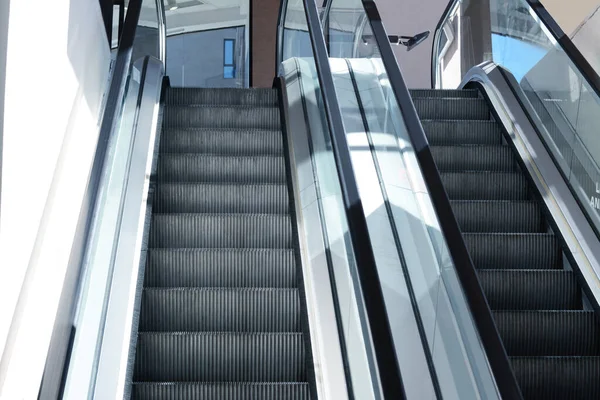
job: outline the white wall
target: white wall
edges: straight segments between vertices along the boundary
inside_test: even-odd
[[[32,0],[10,2],[3,130],[0,218],[0,312],[0,395],[9,398],[36,398],[59,298],[69,257],[76,224],[97,141],[99,111],[108,76],[110,57],[98,0],[65,0],[61,1]]]

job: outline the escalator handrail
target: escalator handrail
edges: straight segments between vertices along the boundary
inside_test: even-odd
[[[440,174],[435,162],[419,117],[389,41],[375,2],[371,0],[363,0],[362,2],[384,65],[390,85],[394,93],[400,109],[437,216],[472,316],[476,325],[499,391],[504,399],[520,399],[522,395],[497,328],[490,308],[457,221],[452,209],[449,197],[444,188]]]
[[[303,0],[305,14],[317,73],[321,89],[325,112],[331,138],[332,150],[338,170],[338,174],[345,214],[348,221],[348,230],[357,267],[360,286],[362,290],[368,323],[377,367],[377,371],[383,397],[387,399],[405,399],[406,396],[397,357],[381,282],[377,268],[367,223],[367,219],[358,188],[340,107],[337,98],[326,45],[315,0]],[[279,16],[277,51],[277,61],[282,62],[283,32],[286,18],[287,0],[282,0]]]
[[[571,40],[563,31],[555,20],[539,0],[526,0],[528,4],[538,17],[540,21],[552,36],[572,62],[584,79],[596,94],[600,99],[600,76],[598,73]],[[449,16],[449,14],[460,0],[450,0],[436,26],[433,38],[431,64],[431,87],[435,89],[436,79],[437,59],[436,55],[442,26],[446,21]]]

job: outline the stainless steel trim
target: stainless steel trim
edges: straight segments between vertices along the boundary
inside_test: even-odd
[[[124,398],[129,349],[131,338],[135,299],[136,295],[146,212],[148,191],[158,124],[159,105],[164,71],[163,62],[148,56],[145,77],[141,87],[141,98],[135,127],[125,194],[122,205],[122,217],[116,237],[115,250],[113,261],[114,268],[110,283],[108,302],[93,397],[100,399]]]
[[[167,35],[165,7],[164,6],[163,0],[156,0],[157,19],[158,23],[159,41],[159,59],[163,64],[165,71],[166,69],[166,64],[167,60],[166,57]]]
[[[491,62],[485,62],[469,70],[460,86],[461,88],[472,82],[477,82],[483,87],[493,106],[500,116],[501,122],[506,129],[542,197],[544,202],[554,219],[587,284],[596,303],[600,303],[600,243],[594,231],[553,160],[505,78],[498,65]]]

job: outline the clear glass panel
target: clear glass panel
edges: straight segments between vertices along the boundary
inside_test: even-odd
[[[577,67],[556,41],[525,0],[489,0],[489,4],[485,2],[478,3],[479,15],[490,15],[489,24],[483,18],[476,31],[465,29],[473,8],[472,2],[456,1],[455,9],[442,24],[443,30],[437,37],[434,65],[436,72],[436,86],[440,88],[456,88],[469,69],[476,65],[464,56],[465,49],[472,48],[473,38],[480,38],[479,42],[488,43],[473,50],[479,55],[491,48],[491,60],[512,74],[516,91],[530,112],[537,116],[538,131],[581,204],[599,232],[600,230],[600,138],[597,134],[597,127],[600,120],[600,100]],[[455,49],[454,68],[448,68],[447,32],[451,32],[451,44]],[[461,36],[452,34],[459,31],[468,33]]]
[[[426,360],[419,352],[426,352],[433,365],[442,393],[450,398],[497,398],[496,386],[465,299],[421,173],[412,144],[380,54],[371,26],[360,0],[333,0],[328,20],[323,24],[328,30],[332,70],[362,199],[366,207],[370,233],[377,246],[374,250],[380,273],[391,278],[384,281],[384,291],[402,293],[405,283],[405,270],[416,301],[415,313],[422,323],[426,344],[411,342],[410,334],[402,329],[406,324],[392,325],[399,363],[408,397],[431,398],[433,394],[423,392],[431,379]],[[405,305],[399,298],[389,319],[400,321],[399,313],[413,312],[410,304]]]
[[[175,87],[206,87],[221,88],[249,86],[249,18],[250,0],[230,0],[207,3],[199,0],[165,0],[167,35],[167,74],[170,78],[171,85]]]
[[[156,0],[143,0],[142,7],[134,41],[132,61],[142,57],[149,55],[159,59],[159,43],[158,20],[158,16]]]

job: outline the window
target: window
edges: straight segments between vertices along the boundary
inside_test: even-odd
[[[234,59],[235,39],[224,39],[224,61],[223,74],[223,78],[227,79],[231,79],[235,78],[236,72]]]

